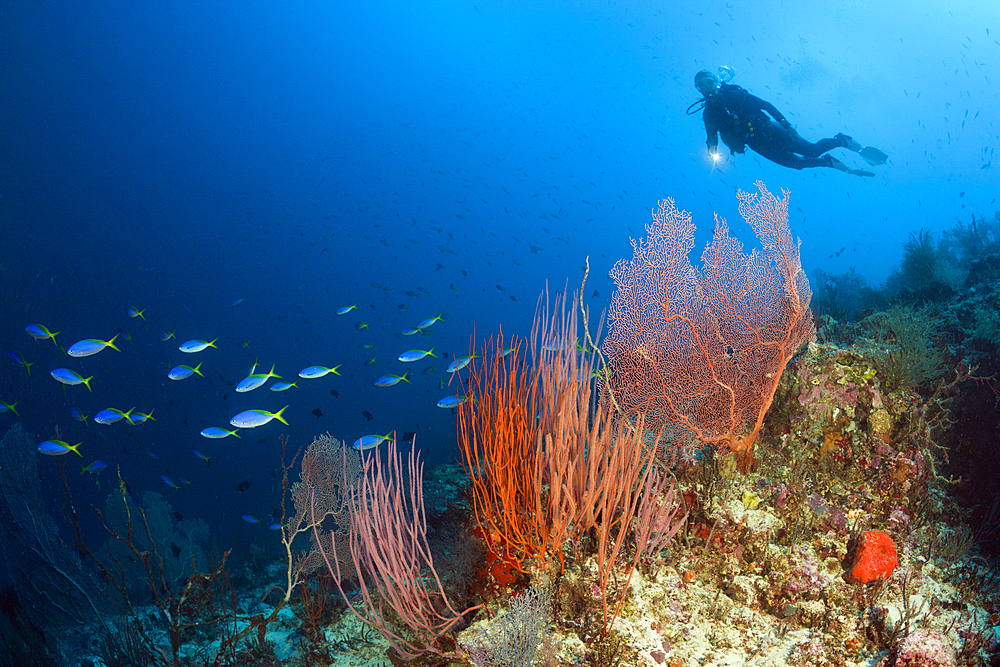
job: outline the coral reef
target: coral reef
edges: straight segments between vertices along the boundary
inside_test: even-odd
[[[961,512],[947,493],[954,481],[941,474],[949,438],[951,397],[969,383],[967,372],[940,382],[938,390],[923,396],[910,389],[885,390],[872,349],[814,345],[793,363],[781,382],[773,410],[762,431],[760,468],[742,475],[732,463],[733,454],[707,452],[703,460],[676,473],[691,515],[683,531],[654,559],[643,564],[626,584],[624,609],[615,624],[611,659],[622,665],[724,665],[748,663],[802,665],[921,664],[915,656],[948,655],[952,661],[931,664],[980,664],[999,649],[993,633],[1000,596],[998,577],[978,564],[968,539],[961,540]],[[609,640],[587,630],[589,620],[597,617],[596,567],[586,541],[565,549],[566,572],[541,567],[529,573],[530,582],[553,582],[555,610],[554,646],[538,652],[535,665],[607,664]],[[881,569],[862,577],[856,566],[867,559],[851,543],[866,544],[866,537],[883,547]],[[886,552],[890,540],[896,553]]]
[[[281,552],[231,573],[226,554],[209,554],[207,527],[177,518],[156,493],[135,504],[122,481],[99,517],[112,546],[90,551],[77,534],[77,549],[127,605],[127,614],[114,619],[85,596],[94,582],[62,542],[30,527],[40,514],[32,462],[5,452],[8,475],[1,504],[12,520],[2,535],[7,546],[34,549],[40,563],[17,563],[40,578],[33,589],[49,595],[65,586],[70,611],[106,620],[91,627],[90,652],[105,662],[235,665],[376,665],[684,667],[748,664],[824,667],[961,667],[1000,663],[1000,574],[989,550],[1000,541],[1000,498],[995,485],[996,445],[985,442],[982,415],[995,408],[995,276],[979,266],[977,283],[946,301],[902,304],[842,327],[829,314],[820,319],[819,337],[796,355],[789,345],[776,366],[759,365],[745,349],[739,367],[771,375],[760,387],[774,395],[754,404],[751,414],[723,426],[733,438],[693,437],[673,467],[658,464],[656,434],[644,430],[641,413],[617,420],[600,392],[614,382],[587,330],[585,308],[562,295],[552,316],[540,306],[527,358],[497,336],[470,365],[469,380],[478,399],[458,408],[462,463],[424,472],[415,452],[404,458],[390,441],[387,464],[371,453],[363,459],[330,436],[316,437],[299,463],[299,483],[288,484],[295,465],[282,459],[282,494],[292,514],[281,518]],[[979,227],[935,244],[929,234],[914,238],[908,271],[984,251]],[[15,599],[5,596],[9,609],[0,637],[24,636],[44,649],[45,637],[32,629]],[[650,361],[653,344],[621,352]],[[5,442],[28,442],[26,434],[13,429]],[[719,365],[738,351],[720,348]]]

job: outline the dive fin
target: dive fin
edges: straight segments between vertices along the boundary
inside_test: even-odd
[[[828,159],[828,163],[826,166],[842,171],[849,173],[851,170],[846,164],[834,157],[829,155],[824,156]]]
[[[888,160],[888,155],[884,152],[876,148],[870,146],[861,149],[858,153],[869,165],[876,166],[884,164]]]
[[[827,155],[828,161],[827,166],[857,176],[867,176],[872,177],[876,175],[872,172],[856,169],[852,169],[847,165],[833,156]]]

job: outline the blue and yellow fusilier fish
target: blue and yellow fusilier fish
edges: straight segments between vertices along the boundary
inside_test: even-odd
[[[104,410],[103,410],[94,415],[94,421],[99,424],[112,424],[117,422],[124,418],[128,418],[135,408],[133,408],[126,412],[113,408],[109,408]]]
[[[181,380],[185,379],[193,374],[197,374],[204,377],[200,370],[199,370],[202,363],[200,363],[194,368],[184,365],[179,365],[171,369],[168,373],[168,378],[172,380]]]
[[[79,408],[75,407],[70,407],[69,411],[72,417],[76,420],[85,423],[89,416],[82,412]]]
[[[51,371],[52,377],[63,384],[73,386],[83,384],[88,388],[88,391],[93,391],[88,382],[94,377],[84,378],[74,371],[64,368],[58,368]]]
[[[72,445],[60,440],[47,440],[37,445],[37,450],[44,455],[53,456],[59,456],[64,455],[71,451],[82,457],[77,448],[82,444],[82,442]]]
[[[145,413],[138,412],[134,415],[125,415],[125,418],[133,425],[137,425],[142,423],[148,420],[146,419],[156,421],[152,416],[152,412],[155,410],[151,410],[149,414]]]
[[[59,332],[54,333],[48,330],[44,325],[38,324],[28,324],[25,329],[28,334],[29,335],[37,340],[51,339],[58,349],[59,346],[55,337]]]
[[[405,336],[409,336],[421,333],[423,333],[421,329],[415,328],[404,328],[400,333],[400,335]]]
[[[423,351],[425,350],[409,350],[399,355],[398,360],[405,363],[418,361],[428,356],[436,358],[438,357],[433,353],[434,348],[432,346],[431,350]]]
[[[270,378],[281,378],[281,376],[274,373],[275,364],[272,364],[272,368],[268,373],[260,374],[251,374],[235,386],[235,391],[239,393],[243,393],[251,391],[263,385]],[[257,366],[255,362],[252,371]]]
[[[88,473],[100,473],[107,467],[106,463],[100,460],[96,460],[87,466],[80,465],[81,469],[81,474]]]
[[[382,387],[388,387],[396,385],[401,381],[404,381],[409,384],[413,384],[407,379],[408,371],[401,376],[391,374],[379,377],[374,382],[375,386]]]
[[[287,405],[276,413],[272,413],[265,410],[259,410],[259,409],[243,411],[235,416],[230,420],[230,424],[239,428],[255,428],[267,424],[273,419],[277,419],[284,424],[288,426],[288,422],[282,417],[282,413],[289,407]]]
[[[425,319],[418,323],[415,328],[421,330],[431,326],[436,322],[442,320],[443,314],[443,310],[438,316],[430,318]]]
[[[218,337],[209,342],[198,339],[194,339],[187,341],[179,346],[179,350],[186,353],[196,353],[204,350],[209,347],[218,349],[215,343],[218,339]]]
[[[120,330],[110,341],[106,341],[98,339],[85,339],[71,345],[66,351],[69,356],[76,357],[84,357],[91,356],[98,353],[107,347],[120,351],[113,343],[121,334]]]
[[[164,475],[161,475],[161,479],[169,486],[175,489],[179,489],[181,487],[175,483],[168,477]]]
[[[211,467],[211,458],[203,454],[196,449],[190,449],[194,454],[206,462],[207,467]]]
[[[175,332],[165,332],[160,335],[160,340],[164,342],[173,338],[175,338]]]
[[[467,357],[458,357],[454,358],[445,371],[449,373],[454,373],[463,369],[475,358],[479,358],[479,355],[475,354]]]
[[[256,518],[251,515],[243,515],[242,518],[245,521],[252,524],[258,524],[259,522]]]
[[[0,415],[9,410],[19,417],[20,417],[19,413],[16,411],[15,407],[19,401],[15,401],[13,404],[9,404],[0,400]]]
[[[437,407],[446,409],[451,408],[455,408],[468,401],[468,397],[464,396],[456,396],[454,395],[443,398],[436,403]]]
[[[358,303],[356,301],[353,305],[341,307],[336,310],[336,315],[341,316],[347,314],[358,307]]]
[[[127,310],[127,315],[131,318],[139,317],[145,323],[144,313],[146,309],[138,310],[132,306],[129,306]]]
[[[293,387],[297,388],[297,383],[275,382],[270,388],[271,391],[277,391],[275,392],[285,391]]]
[[[392,433],[384,435],[364,435],[353,443],[352,448],[359,451],[366,451],[372,449],[377,446],[382,442],[392,438]]]
[[[99,475],[107,466],[105,462],[98,460],[85,467],[80,463],[81,470],[81,474],[88,473],[86,472],[94,473],[94,482],[96,487],[100,488]]]
[[[321,366],[311,366],[304,369],[298,373],[298,376],[305,379],[314,379],[322,377],[330,373],[340,375],[338,370],[342,365],[338,365],[332,368],[329,368]]]
[[[30,367],[35,364],[27,361],[18,351],[7,351],[7,357],[16,364],[26,369],[28,377],[30,377]]]
[[[238,429],[228,430],[217,427],[209,427],[202,430],[199,435],[211,439],[219,439],[227,437],[231,435],[240,438],[238,434]]]

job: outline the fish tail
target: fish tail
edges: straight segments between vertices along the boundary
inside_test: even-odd
[[[272,416],[277,419],[284,424],[288,426],[288,422],[282,417],[282,413],[289,407],[287,404],[286,406]]]

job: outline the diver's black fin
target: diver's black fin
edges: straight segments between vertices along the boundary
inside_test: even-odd
[[[840,140],[845,148],[854,152],[859,152],[862,148],[861,144],[849,136],[842,133],[838,133],[835,138]]]
[[[858,153],[870,166],[878,166],[884,164],[888,158],[888,154],[874,147],[869,146],[859,150]]]
[[[841,171],[850,173],[851,169],[844,163],[836,158],[830,155],[823,156],[828,158],[828,162],[827,166]]]
[[[833,156],[828,155],[823,157],[828,158],[828,163],[826,166],[857,176],[865,176],[872,177],[876,175],[872,172],[856,169],[852,169],[847,165]]]

